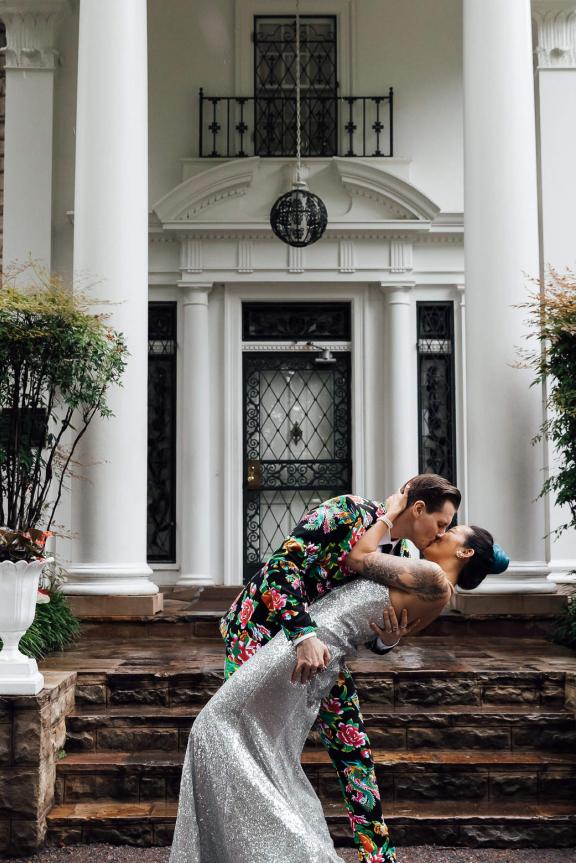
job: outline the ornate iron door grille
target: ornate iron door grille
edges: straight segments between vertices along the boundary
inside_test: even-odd
[[[350,357],[349,352],[337,352],[333,364],[319,365],[315,360],[319,355],[313,352],[244,352],[243,354],[244,406],[244,580],[249,580],[308,508],[336,494],[347,492],[351,486]]]
[[[295,16],[255,16],[254,36],[255,154],[263,156],[292,156],[296,149],[296,102],[295,93],[296,69]],[[301,104],[302,152],[308,156],[336,155],[338,126],[337,109],[337,71],[336,16],[300,16]]]
[[[149,562],[176,563],[176,321],[176,302],[153,302],[149,305],[148,396],[148,482],[147,537],[148,558]]]
[[[418,353],[419,438],[419,472],[430,472],[439,474],[456,484],[455,421],[454,315],[453,302],[417,302]]]

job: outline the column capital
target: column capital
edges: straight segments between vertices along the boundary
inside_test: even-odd
[[[535,60],[537,69],[552,68],[576,68],[576,0],[535,0],[532,6],[532,16],[535,26],[536,46],[534,50]]]
[[[7,69],[38,70],[54,70],[58,61],[58,53],[55,46],[56,42],[55,34],[57,22],[69,7],[69,0],[0,0],[0,17],[5,24],[7,45],[4,51],[6,60],[5,65]]]
[[[386,297],[389,304],[403,304],[410,305],[412,302],[412,292],[415,286],[415,281],[397,281],[393,283],[383,282],[376,283],[379,288]]]
[[[209,282],[203,283],[192,283],[184,281],[177,282],[179,288],[183,289],[183,305],[200,305],[207,306],[208,302],[208,297],[213,287],[213,283]]]

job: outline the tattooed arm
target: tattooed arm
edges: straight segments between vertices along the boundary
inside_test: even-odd
[[[375,552],[371,552],[364,557],[361,575],[366,578],[384,584],[390,588],[413,594],[423,601],[432,603],[446,602],[450,599],[452,591],[451,585],[443,571],[437,564],[424,560],[413,560]]]

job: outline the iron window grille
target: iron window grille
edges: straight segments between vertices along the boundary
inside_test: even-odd
[[[350,341],[351,337],[350,303],[335,303],[293,302],[278,304],[262,302],[246,302],[242,308],[243,341],[302,341],[315,340]]]
[[[455,416],[454,303],[450,302],[417,302],[418,397],[419,435],[419,471],[439,474],[456,484]]]
[[[296,75],[295,16],[256,16],[254,27],[254,96],[209,96],[200,88],[199,107],[199,157],[239,158],[254,155],[265,157],[291,157],[296,153]],[[301,96],[301,150],[304,157],[341,155],[349,157],[393,156],[393,88],[383,95],[341,96],[337,76],[337,24],[335,16],[300,16]]]
[[[173,302],[150,302],[149,307],[148,344],[148,484],[147,507],[147,539],[148,561],[156,563],[176,563],[176,396],[177,304]]]

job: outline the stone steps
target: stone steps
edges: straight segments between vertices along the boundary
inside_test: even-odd
[[[390,803],[386,806],[386,819],[397,846],[432,844],[454,847],[569,847],[576,844],[576,816],[573,803],[523,804],[519,807],[502,803],[462,803],[457,807],[439,802],[420,802],[413,806]],[[48,844],[55,845],[107,842],[145,847],[170,844],[178,805],[172,802],[121,803],[103,800],[99,802],[56,806],[48,816]],[[340,846],[351,846],[351,841],[347,818],[340,805],[328,805],[324,808],[334,842]]]
[[[416,844],[561,847],[576,843],[576,665],[572,654],[547,642],[533,639],[467,639],[417,638],[383,659],[363,650],[348,664],[355,678],[373,749],[385,815],[397,845]],[[214,641],[179,641],[179,636],[106,644],[103,639],[87,642],[57,659],[78,669],[75,710],[67,716],[66,756],[57,765],[57,803],[49,818],[49,841],[54,844],[95,841],[147,845],[169,843],[174,824],[181,769],[189,731],[200,709],[222,683],[222,644]],[[337,845],[350,845],[351,838],[334,770],[313,732],[302,758],[304,770],[323,803]]]
[[[374,704],[385,705],[466,706],[491,707],[516,704],[537,708],[564,708],[566,675],[561,671],[551,671],[491,669],[486,670],[422,669],[385,670],[387,665],[375,657],[350,662],[348,666],[353,674],[361,702],[366,711]],[[191,659],[189,663],[176,667],[148,665],[145,660],[138,664],[123,667],[120,671],[85,673],[79,675],[76,696],[78,705],[159,707],[201,706],[217,691],[223,680],[220,657],[202,661]]]
[[[533,749],[576,750],[576,718],[571,711],[516,705],[480,709],[474,706],[423,707],[416,705],[390,706],[371,704],[362,712],[372,745],[376,748],[413,751],[421,749],[451,748],[457,750],[472,750],[485,749],[507,751]],[[108,708],[103,711],[87,708],[79,709],[67,716],[66,752],[126,752],[150,750],[173,752],[186,749],[189,731],[201,707],[181,705],[172,707],[149,707],[136,710],[130,706]],[[311,746],[322,745],[314,731],[308,740]]]
[[[375,749],[373,753],[382,799],[387,802],[407,803],[422,800],[448,800],[559,802],[576,799],[576,753],[478,751],[462,750],[417,750],[413,752]],[[57,765],[56,802],[64,804],[110,799],[126,802],[177,800],[184,752],[149,752],[128,753],[106,752],[82,753],[68,756]],[[340,791],[336,775],[325,751],[317,748],[303,752],[302,763],[309,780],[323,803],[340,801]]]

